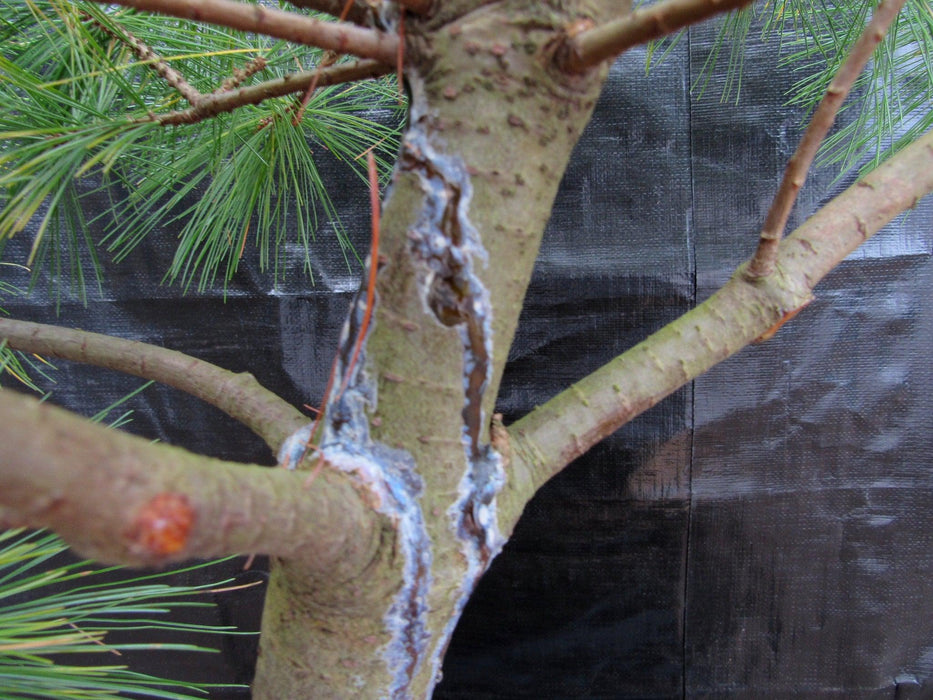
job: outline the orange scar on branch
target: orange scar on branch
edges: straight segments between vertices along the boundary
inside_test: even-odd
[[[130,531],[130,538],[137,548],[151,554],[165,556],[179,552],[186,546],[195,518],[194,511],[185,495],[171,492],[164,492],[156,495],[145,504],[137,514]]]

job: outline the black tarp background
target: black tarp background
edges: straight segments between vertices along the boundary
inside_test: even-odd
[[[933,338],[933,202],[927,201],[864,246],[817,287],[817,299],[772,341],[743,351],[625,427],[541,489],[469,604],[449,650],[436,698],[649,698],[698,697],[933,698],[933,378],[929,352]],[[634,50],[619,61],[562,186],[529,293],[498,406],[512,420],[710,295],[753,250],[755,235],[799,134],[803,114],[781,104],[795,74],[778,66],[774,47],[752,48],[738,105],[719,102],[715,83],[699,102],[687,94],[714,37],[710,28],[694,29],[664,64],[645,77],[644,51]],[[247,370],[293,403],[318,403],[340,322],[357,281],[324,226],[318,235],[315,286],[295,275],[277,286],[249,260],[227,291],[187,294],[159,283],[175,242],[171,229],[108,271],[105,289],[86,306],[65,301],[59,322],[179,349],[233,370]],[[215,456],[272,463],[262,443],[225,416],[170,389],[151,388],[135,401],[131,430]],[[221,654],[208,657],[148,654],[133,660],[142,668],[207,681],[249,681],[256,641],[224,639]],[[136,379],[61,362],[53,400],[89,415],[140,384]],[[367,194],[359,181],[334,165],[334,191],[349,234],[365,251],[368,225]],[[214,620],[256,629],[261,607],[261,592],[219,595]],[[845,185],[827,169],[811,175],[792,221],[798,223]],[[4,303],[13,317],[56,323],[54,303],[37,295]],[[246,582],[264,575],[231,562],[220,568]],[[246,692],[228,691],[215,697],[245,698]]]

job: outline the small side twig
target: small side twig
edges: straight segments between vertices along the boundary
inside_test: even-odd
[[[117,32],[88,16],[94,26],[113,38],[126,44],[135,52],[139,59],[149,64],[152,69],[170,86],[174,89],[193,106],[196,106],[203,96],[199,91],[195,88],[176,70],[148,45],[129,31],[122,27]]]
[[[787,163],[782,181],[772,203],[761,231],[757,249],[745,271],[746,279],[753,281],[766,277],[773,273],[779,244],[792,208],[820,145],[834,122],[838,111],[860,73],[885,35],[888,28],[906,0],[882,0],[870,21],[828,87],[805,132],[794,154]]]
[[[667,35],[716,15],[749,5],[753,0],[663,0],[642,8],[599,26],[569,34],[555,54],[555,60],[559,69],[569,73],[582,73],[587,69],[620,55],[630,48]]]
[[[508,472],[517,476],[509,483],[518,493],[499,493],[522,505],[540,485],[591,447],[683,385],[756,340],[790,312],[805,303],[816,284],[855,249],[905,209],[914,207],[920,199],[933,193],[933,131],[930,131],[833,199],[778,245],[778,257],[784,274],[761,280],[759,284],[748,284],[737,274],[710,298],[534,410],[508,427],[512,466]],[[531,475],[525,482],[517,475]],[[500,519],[500,528],[509,526]]]
[[[307,106],[319,83],[323,70],[335,64],[339,55],[331,51],[326,51],[321,57],[317,67],[314,72],[314,76],[312,80],[298,104],[293,119],[293,125],[297,126],[301,121]]]
[[[241,69],[235,69],[232,75],[224,81],[220,87],[215,93],[220,92],[224,92],[236,89],[241,84],[253,75],[265,69],[267,65],[266,59],[262,57],[257,57],[252,59]]]
[[[189,109],[170,112],[160,115],[153,114],[138,121],[155,121],[164,126],[191,124],[199,122],[222,113],[230,112],[242,106],[260,103],[268,99],[304,92],[314,83],[315,88],[336,84],[376,78],[385,75],[393,70],[392,65],[370,60],[361,60],[348,63],[337,64],[327,68],[298,72],[251,86],[204,96],[197,106]]]
[[[329,398],[336,379],[339,362],[339,354],[335,357],[323,397],[321,410],[317,411],[303,452],[297,462],[303,461],[308,453],[318,448],[314,443],[318,430],[322,425],[326,404],[338,401],[348,386],[366,338],[375,303],[375,287],[379,264],[380,220],[381,216],[377,167],[373,153],[370,149],[366,154],[370,189],[370,198],[372,239],[368,265],[369,270],[366,289],[365,309],[351,357],[344,371],[344,377],[333,401]],[[325,461],[321,457],[305,482],[306,488],[316,479]]]

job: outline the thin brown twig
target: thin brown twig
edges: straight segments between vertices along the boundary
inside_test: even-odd
[[[852,87],[906,0],[883,0],[876,9],[872,18],[832,80],[813,116],[795,152],[786,165],[782,181],[772,203],[761,231],[757,249],[745,271],[746,278],[753,281],[773,274],[779,244],[791,211],[820,145],[833,124],[837,113]]]
[[[569,73],[580,73],[591,67],[618,56],[630,48],[667,35],[716,15],[749,5],[754,0],[663,0],[599,26],[569,35],[554,55],[559,69]]]
[[[394,35],[345,23],[322,21],[292,12],[283,11],[261,5],[231,0],[117,0],[117,4],[142,10],[198,21],[269,36],[305,45],[309,45],[388,63],[394,61],[397,39]],[[110,4],[112,0],[93,0],[101,3]]]
[[[322,70],[334,64],[338,60],[339,56],[336,52],[330,51],[325,51],[319,61],[314,78],[304,94],[293,118],[293,125],[297,126],[301,122],[308,103],[315,91],[319,81]],[[337,19],[340,22],[344,22],[347,18],[351,10],[354,6],[356,0],[346,0],[344,6]]]
[[[338,401],[348,386],[360,353],[365,341],[375,302],[375,286],[379,265],[380,220],[381,216],[377,168],[373,153],[370,149],[366,154],[370,194],[372,240],[369,258],[369,274],[367,280],[365,310],[350,360],[346,367],[343,380],[332,403]],[[318,428],[322,426],[326,406],[330,400],[330,395],[335,381],[339,358],[339,354],[335,357],[322,401],[322,406],[313,421],[303,453],[297,462],[301,462],[310,451],[318,449],[314,443]],[[325,461],[322,456],[305,482],[306,488],[316,479]]]
[[[204,97],[196,107],[143,118],[139,121],[155,121],[164,126],[190,124],[202,121],[222,113],[230,112],[242,106],[260,103],[268,99],[303,92],[317,79],[316,88],[341,83],[370,79],[382,76],[392,71],[392,65],[370,60],[361,60],[348,63],[338,64],[327,68],[299,72],[232,91],[215,93]]]
[[[398,100],[399,105],[403,104],[404,97],[404,77],[403,73],[404,65],[405,35],[405,30],[404,13],[400,13],[398,21],[398,43],[396,59],[396,64]]]
[[[314,77],[300,100],[293,118],[293,125],[297,126],[301,121],[307,106],[319,83],[323,70],[333,65],[338,60],[338,54],[331,51],[325,51],[321,57],[317,67],[314,72]]]
[[[320,79],[321,71],[330,66],[335,64],[340,55],[333,51],[325,51],[320,58],[316,69],[314,78],[303,95],[297,107],[292,122],[296,127],[301,122],[308,103],[313,95]],[[348,16],[355,3],[355,0],[346,0],[344,6],[337,19],[340,22],[344,22]]]

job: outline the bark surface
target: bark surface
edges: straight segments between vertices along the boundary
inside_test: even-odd
[[[439,26],[437,16],[420,24],[408,18],[405,69],[412,107],[399,159],[384,206],[375,313],[356,366],[351,360],[365,311],[360,305],[351,312],[319,444],[325,467],[346,472],[396,526],[371,564],[351,581],[309,581],[303,569],[279,561],[267,596],[255,696],[273,698],[307,696],[309,687],[320,697],[378,697],[428,697],[439,676],[441,660],[461,610],[478,579],[503,544],[522,508],[517,502],[504,512],[495,499],[508,480],[500,456],[489,444],[489,425],[497,390],[542,236],[562,174],[599,94],[604,69],[567,77],[552,69],[552,54],[564,27],[581,16],[558,3],[509,2],[485,6]]]

